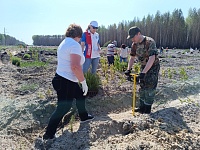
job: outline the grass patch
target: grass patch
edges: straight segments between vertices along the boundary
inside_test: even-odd
[[[12,64],[18,66],[22,65],[21,64],[21,58],[15,57],[10,58],[12,59]]]
[[[25,59],[30,59],[32,57],[28,54],[26,54],[22,57]]]
[[[30,84],[26,84],[22,85],[19,89],[21,91],[33,91],[37,89],[37,84],[32,84],[34,83]]]
[[[101,82],[100,77],[98,74],[94,74],[90,73],[90,71],[86,72],[84,75],[88,86],[88,90],[93,91],[98,91],[100,87]]]
[[[20,63],[20,67],[42,67],[47,66],[48,63],[44,62],[37,61],[33,61],[31,62],[22,62]]]

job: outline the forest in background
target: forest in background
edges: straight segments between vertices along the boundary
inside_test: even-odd
[[[127,40],[126,38],[128,34],[128,29],[133,26],[138,26],[141,30],[142,34],[154,38],[158,47],[181,48],[200,48],[200,9],[190,8],[188,12],[188,16],[184,19],[183,13],[181,9],[175,9],[172,13],[168,12],[161,14],[159,10],[154,16],[149,14],[141,19],[136,17],[131,21],[123,21],[116,24],[115,23],[106,27],[103,25],[99,27],[98,32],[100,36],[100,46],[107,46],[108,43],[116,39],[118,48],[123,43],[129,46],[131,45],[131,40]],[[32,37],[33,41],[33,45],[42,46],[58,46],[63,39],[64,39],[64,35],[33,35]],[[6,45],[15,45],[17,42],[10,42],[14,40],[10,36],[6,38]],[[4,35],[0,35],[0,45],[3,45],[5,42],[3,36]]]
[[[0,45],[22,45],[20,44],[25,45],[25,43],[16,39],[17,38],[4,34],[0,34]]]
[[[118,42],[118,46],[119,46],[123,43],[124,43],[129,46],[131,45],[131,40],[127,40],[126,38],[128,33],[128,29],[133,26],[138,26],[141,30],[142,34],[148,36],[152,37],[156,41],[157,47],[182,48],[191,48],[189,47],[195,48],[199,48],[200,46],[200,9],[198,9],[198,10],[194,8],[195,9],[189,9],[188,15],[189,16],[185,19],[181,10],[182,9],[176,9],[170,14],[169,12],[162,14],[158,10],[155,16],[151,15],[149,15],[141,20],[137,19],[139,18],[134,18],[133,21],[128,21],[130,22],[124,21],[122,22],[117,25],[115,24],[111,25],[107,28],[106,29],[103,25],[98,29],[98,33],[100,34],[101,41],[101,45],[110,40],[115,40]]]

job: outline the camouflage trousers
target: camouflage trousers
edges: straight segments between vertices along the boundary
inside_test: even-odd
[[[159,63],[151,67],[149,71],[146,74],[144,79],[144,83],[140,84],[139,94],[140,100],[140,106],[147,105],[151,105],[153,104],[156,92],[156,88],[158,83],[158,76],[160,68],[160,64]],[[141,71],[143,70],[145,66],[141,66]]]

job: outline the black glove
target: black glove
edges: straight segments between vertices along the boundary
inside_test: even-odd
[[[127,80],[131,82],[133,82],[133,78],[130,74],[130,76],[127,76]]]
[[[130,76],[131,70],[127,70],[123,73],[127,76]]]

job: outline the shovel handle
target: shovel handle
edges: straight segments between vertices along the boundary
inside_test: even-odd
[[[133,96],[132,109],[132,114],[134,117],[135,111],[136,97],[136,77],[139,75],[131,73],[130,75],[133,76]]]

